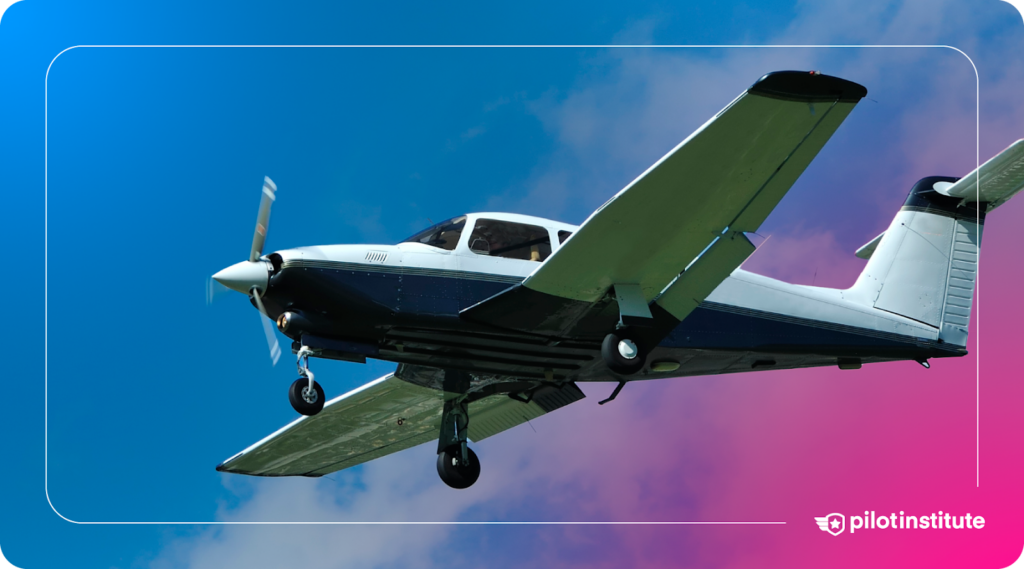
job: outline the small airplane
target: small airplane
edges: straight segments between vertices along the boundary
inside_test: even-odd
[[[628,381],[823,366],[856,369],[867,363],[913,360],[928,368],[930,359],[965,356],[981,234],[986,215],[1024,188],[1024,140],[1020,140],[964,178],[927,176],[915,184],[887,230],[855,252],[868,262],[853,287],[836,289],[790,284],[738,268],[756,248],[749,239],[867,91],[860,84],[814,72],[782,71],[765,75],[577,226],[531,216],[502,213],[469,213],[438,223],[396,245],[326,245],[263,253],[276,185],[266,177],[250,257],[213,275],[215,282],[247,295],[260,313],[275,364],[281,352],[270,321],[291,341],[300,377],[290,387],[289,400],[301,417],[217,466],[218,471],[263,476],[321,476],[423,443],[437,441],[437,472],[448,487],[467,488],[479,478],[480,462],[469,445],[584,398],[577,382],[617,382],[606,402],[613,400]],[[398,363],[395,372],[328,401],[308,365],[310,357],[359,362],[372,358]]]

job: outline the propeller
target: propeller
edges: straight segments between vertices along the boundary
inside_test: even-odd
[[[261,259],[269,224],[271,206],[275,199],[276,185],[269,177],[265,177],[253,240],[249,259],[226,268],[213,275],[207,285],[207,304],[211,303],[217,295],[226,290],[234,290],[249,295],[260,312],[260,319],[267,339],[272,365],[276,365],[281,355],[281,349],[276,336],[273,325],[263,303],[262,298],[268,285],[269,264]]]
[[[274,330],[274,326],[270,323],[270,318],[267,314],[261,299],[262,294],[258,288],[253,288],[252,297],[256,304],[260,312],[265,318],[260,318],[267,340],[273,367],[281,356],[281,350]]]
[[[264,245],[270,216],[271,207],[275,199],[276,186],[270,178],[265,176],[262,193],[252,245],[249,261],[254,262],[258,260],[262,255]]]

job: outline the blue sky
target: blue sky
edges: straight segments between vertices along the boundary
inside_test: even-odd
[[[7,247],[6,396],[0,399],[5,467],[0,475],[0,548],[18,567],[183,567],[280,566],[301,539],[326,545],[324,554],[303,558],[311,567],[467,565],[505,555],[510,564],[548,556],[568,565],[593,561],[595,544],[623,539],[603,528],[580,535],[558,529],[563,544],[525,552],[514,543],[546,539],[534,528],[72,525],[54,515],[43,492],[44,107],[48,115],[48,496],[64,517],[84,521],[579,519],[604,513],[588,504],[558,499],[566,480],[524,472],[537,443],[505,438],[480,454],[530,498],[521,502],[504,497],[496,481],[480,493],[451,496],[433,473],[432,449],[420,448],[323,480],[255,480],[220,475],[213,466],[294,418],[284,394],[295,373],[288,353],[271,368],[257,314],[241,295],[222,295],[211,307],[204,304],[205,278],[247,256],[263,175],[279,184],[267,250],[312,244],[395,242],[432,223],[468,211],[514,211],[577,223],[766,71],[816,68],[863,83],[870,93],[766,224],[763,233],[795,247],[760,258],[759,270],[800,282],[846,286],[859,269],[850,252],[883,230],[914,180],[927,175],[961,175],[974,167],[974,139],[958,136],[974,122],[974,70],[955,50],[695,49],[338,49],[78,48],[62,54],[51,67],[44,106],[46,68],[61,50],[79,44],[636,44],[951,43],[970,53],[982,79],[982,161],[1024,134],[1020,93],[1024,28],[1012,6],[1001,2],[724,3],[516,3],[514,9],[459,3],[439,7],[250,3],[67,3],[26,0],[11,7],[0,23],[1,151],[8,216],[1,230]],[[393,365],[316,362],[317,376],[331,397],[389,372]]]

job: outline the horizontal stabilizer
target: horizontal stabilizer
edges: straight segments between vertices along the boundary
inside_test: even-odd
[[[988,212],[1003,204],[1024,188],[1024,138],[1015,142],[1003,151],[983,164],[977,169],[955,183],[939,182],[935,184],[934,189],[941,194],[962,199],[968,202],[988,202]]]
[[[856,257],[867,260],[871,257],[881,240],[885,234],[885,232],[883,232],[869,242],[858,249],[855,253]]]

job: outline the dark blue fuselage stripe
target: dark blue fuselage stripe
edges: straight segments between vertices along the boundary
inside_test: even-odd
[[[937,349],[954,353],[953,347],[943,346],[934,341],[898,335],[810,320],[773,318],[752,314],[753,311],[732,311],[700,305],[659,344],[664,347],[708,349],[763,351],[819,351],[831,348],[862,348],[869,354],[873,348],[885,350],[894,348]]]
[[[783,349],[794,351],[832,346],[841,348],[862,347],[868,350],[874,348],[916,347],[955,351],[954,347],[941,345],[931,340],[754,310],[705,301],[660,342],[660,346],[676,348],[744,350],[754,351]],[[367,265],[334,263],[330,268],[288,263],[282,269],[307,270],[310,277],[326,279],[330,286],[357,292],[381,306],[396,312],[411,315],[458,317],[459,311],[495,295],[522,280],[517,278],[511,283],[477,278],[480,273],[471,274],[434,270],[405,271],[401,269],[374,267],[382,270],[368,270]]]
[[[304,260],[291,260],[282,263],[282,269],[293,268],[312,268],[347,271],[391,274],[401,276],[409,275],[471,280],[506,283],[510,285],[519,283],[523,281],[523,277],[486,273],[413,267],[400,267],[363,263],[351,263],[334,261]]]

